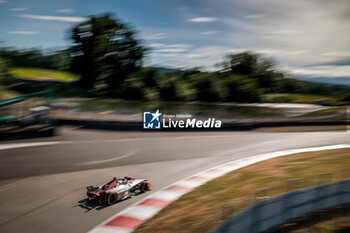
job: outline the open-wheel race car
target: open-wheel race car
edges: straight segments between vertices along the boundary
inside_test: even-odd
[[[123,178],[114,178],[107,183],[99,186],[90,186],[86,188],[87,192],[88,200],[91,201],[98,201],[100,204],[105,203],[109,205],[112,205],[120,201],[130,197],[138,193],[146,192],[151,190],[153,186],[145,179],[137,179],[129,177],[125,177]]]

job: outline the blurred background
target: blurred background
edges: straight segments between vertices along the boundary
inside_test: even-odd
[[[74,1],[0,0],[0,194],[0,210],[0,232],[86,232],[115,213],[123,210],[144,196],[134,197],[113,207],[99,207],[85,203],[84,186],[101,184],[112,177],[130,176],[150,179],[156,191],[197,172],[225,163],[257,154],[300,148],[348,143],[350,92],[350,5],[348,0],[299,0],[289,1],[267,0],[173,0],[169,1],[159,0],[78,0]],[[164,114],[189,114],[198,119],[214,118],[222,121],[222,128],[216,131],[200,132],[172,132],[160,131],[149,134],[142,130],[142,112],[158,110]],[[332,174],[349,168],[349,157],[346,150],[338,160],[327,162],[325,166]],[[278,187],[284,187],[290,178],[280,181],[272,176]],[[249,202],[256,202],[255,189],[251,187]],[[309,176],[318,177],[324,172],[317,170]],[[229,210],[220,221],[232,214],[234,210]],[[302,159],[294,163],[308,164]],[[333,162],[343,165],[340,170]],[[308,184],[301,176],[300,183]]]
[[[4,100],[14,97],[50,90],[50,96],[55,99],[48,110],[59,123],[61,119],[94,119],[137,122],[141,121],[140,111],[159,108],[168,113],[189,113],[198,117],[215,117],[231,123],[259,122],[263,119],[276,119],[280,121],[287,117],[302,117],[290,120],[302,122],[304,118],[313,116],[316,120],[325,119],[329,122],[341,122],[345,130],[346,114],[345,110],[349,103],[349,43],[346,35],[347,19],[345,14],[348,4],[343,0],[331,5],[325,1],[299,1],[291,3],[277,3],[271,0],[263,4],[256,1],[221,2],[221,6],[215,6],[209,1],[187,3],[181,0],[166,4],[155,1],[151,3],[142,3],[135,1],[112,3],[108,1],[99,3],[88,1],[81,7],[76,3],[58,3],[54,5],[33,0],[30,5],[22,1],[4,1],[0,4],[2,18],[8,22],[0,28],[2,35],[0,47],[0,98]],[[5,123],[19,115],[23,118],[23,112],[14,111],[8,112],[14,103],[6,103],[7,107],[2,119]],[[45,93],[34,97],[48,97]],[[28,101],[33,98],[18,99]],[[36,105],[32,103],[28,109]]]

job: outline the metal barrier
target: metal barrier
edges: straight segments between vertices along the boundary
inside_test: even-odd
[[[55,92],[52,90],[46,90],[48,91],[43,91],[30,94],[3,100],[0,100],[0,124],[4,124],[13,123],[26,117],[33,114],[29,109],[42,105],[48,105],[55,97]]]
[[[1,107],[17,103],[22,102],[31,98],[36,97],[42,97],[51,98],[49,99],[55,98],[55,92],[52,90],[46,90],[48,91],[43,91],[30,94],[25,95],[12,98],[4,100],[0,100],[0,107]]]
[[[343,204],[350,203],[350,179],[337,182],[297,190],[272,198],[260,201],[248,208],[230,217],[224,222],[212,230],[211,233],[226,233],[230,232],[241,233],[255,233],[262,232],[287,222],[293,219],[307,214]]]

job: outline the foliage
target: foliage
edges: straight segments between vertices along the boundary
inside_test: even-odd
[[[17,67],[28,67],[37,68],[54,69],[64,71],[69,71],[71,62],[69,54],[67,50],[47,51],[43,51],[35,48],[31,49],[25,49],[19,50],[14,48],[8,47],[2,47],[0,50],[0,57],[5,58],[7,62],[8,66]]]
[[[261,55],[249,51],[241,53],[228,55],[222,65],[223,69],[219,71],[207,73],[194,68],[190,71],[184,71],[173,69],[142,67],[142,59],[146,51],[135,38],[135,32],[127,25],[118,20],[114,19],[108,14],[89,17],[87,21],[80,23],[71,29],[71,38],[74,43],[69,49],[45,51],[37,49],[28,49],[22,50],[6,47],[0,48],[0,78],[9,73],[13,76],[25,77],[39,80],[74,81],[80,76],[79,83],[61,84],[52,88],[68,95],[79,96],[117,97],[124,99],[155,101],[194,101],[217,102],[312,102],[318,100],[327,99],[327,105],[343,105],[349,103],[349,88],[308,82],[284,77],[283,73],[277,70],[274,61]],[[12,88],[22,92],[33,91],[48,88],[44,85],[22,84]],[[52,70],[65,71],[57,72]]]
[[[80,83],[83,88],[90,89],[95,86],[106,87],[109,89],[109,93],[114,94],[117,88],[121,87],[127,76],[135,71],[137,67],[141,65],[141,60],[143,56],[144,50],[134,37],[134,32],[124,24],[112,18],[108,14],[97,16],[92,16],[86,21],[73,28],[71,37],[75,44],[70,49],[72,56],[72,70],[81,75]]]
[[[6,60],[0,57],[0,85],[3,82],[4,78],[8,72],[8,66]]]
[[[227,62],[228,66],[228,68],[226,64],[226,68],[230,69],[232,73],[247,75],[252,74],[256,68],[258,64],[258,57],[249,52],[245,52],[243,53],[228,55],[227,57],[229,61]]]

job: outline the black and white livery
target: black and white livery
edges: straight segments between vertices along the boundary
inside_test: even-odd
[[[120,201],[130,197],[137,193],[150,191],[152,189],[152,185],[145,179],[137,179],[129,177],[122,178],[114,178],[110,181],[105,184],[98,186],[90,186],[86,188],[87,192],[88,200],[91,201],[98,201],[100,204],[105,203],[109,205],[112,205]]]

